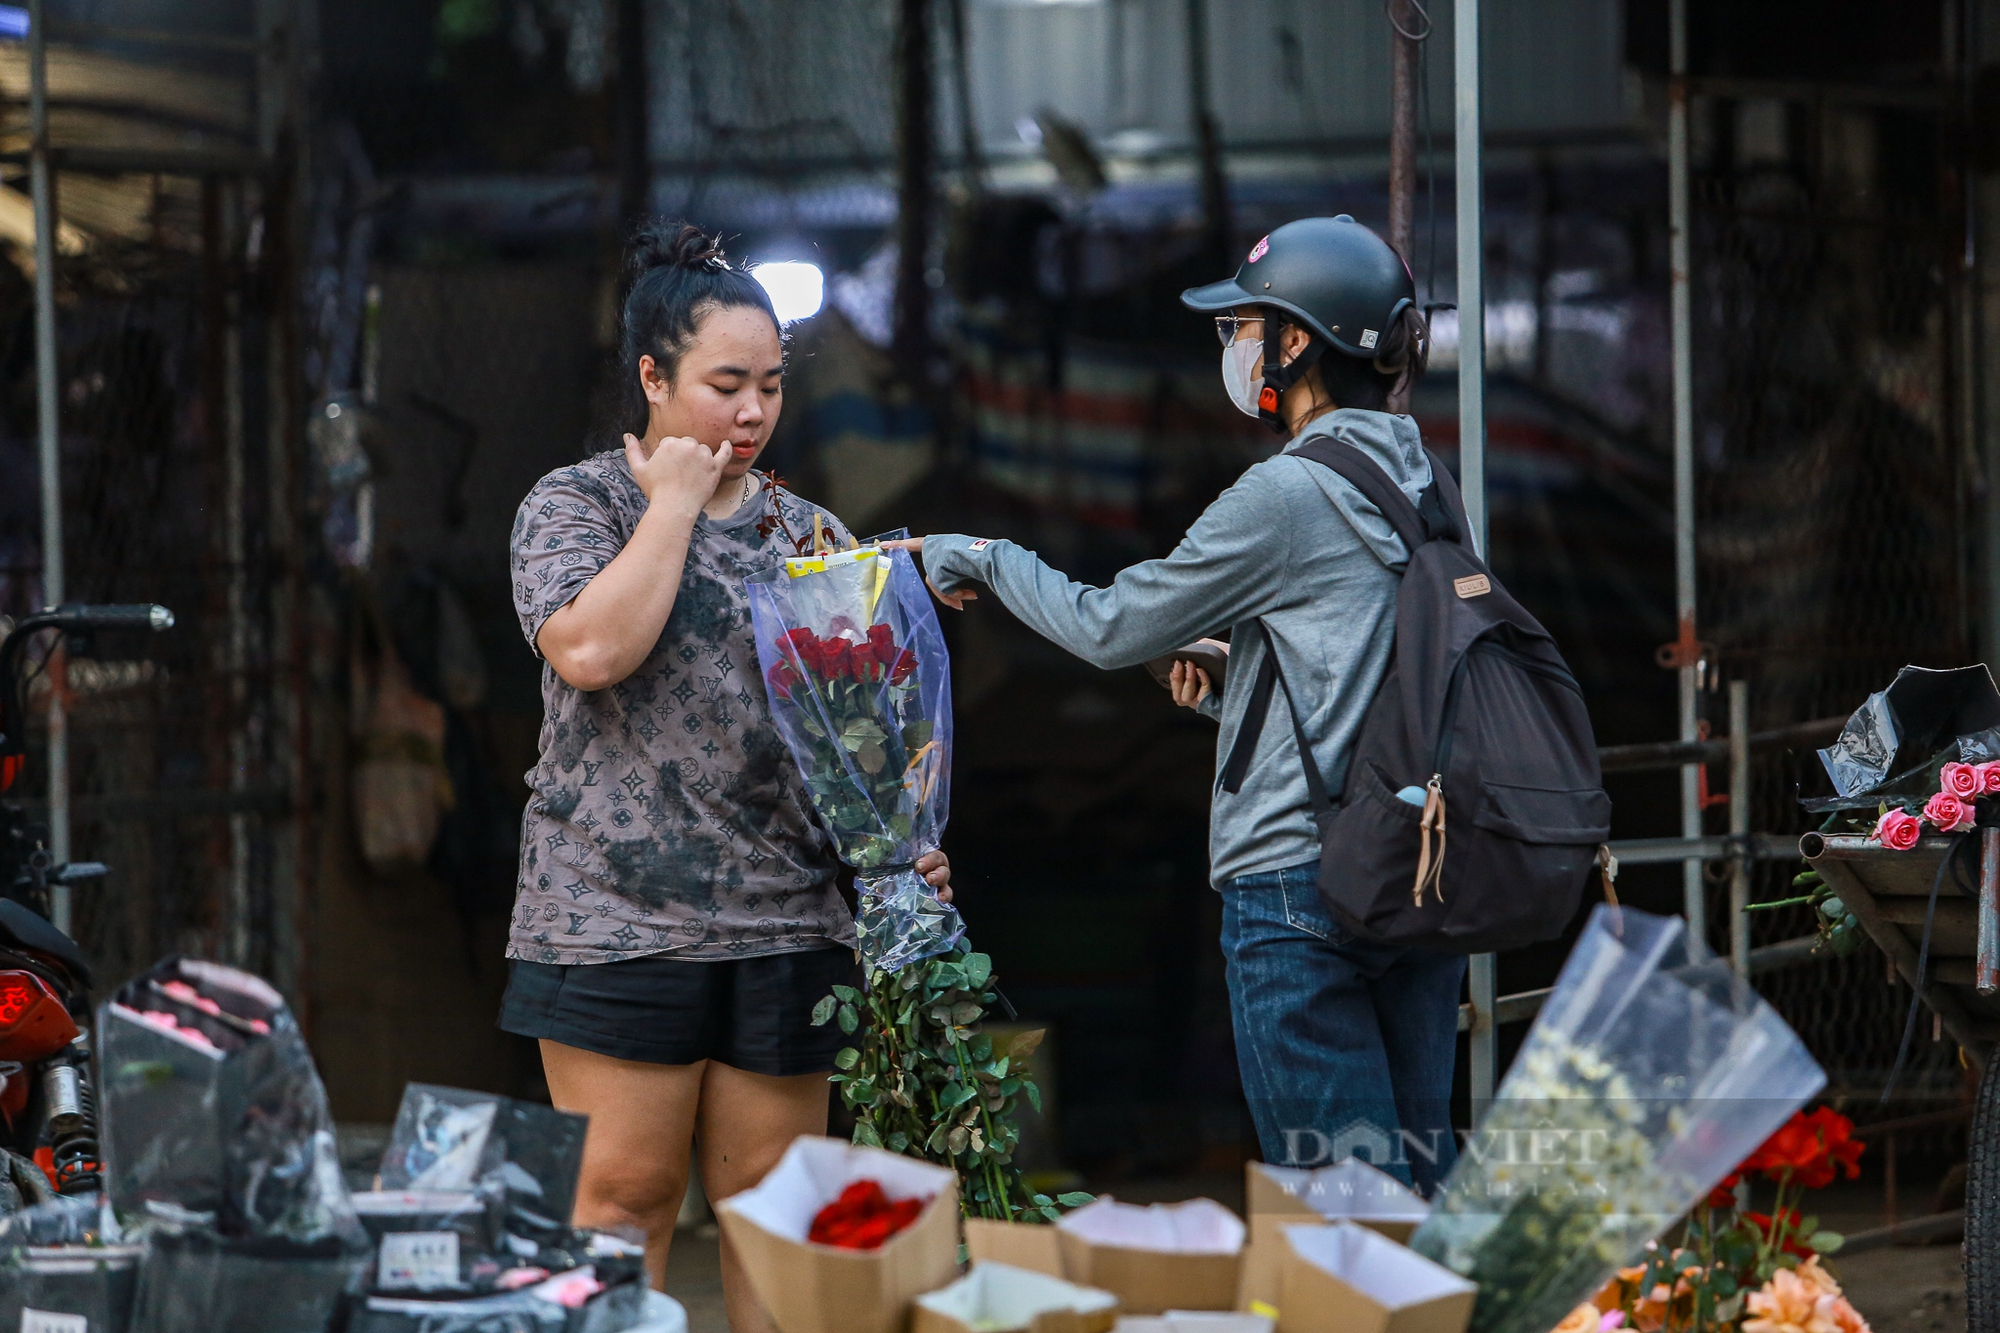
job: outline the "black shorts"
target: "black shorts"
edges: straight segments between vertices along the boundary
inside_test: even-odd
[[[513,959],[498,1026],[509,1033],[551,1041],[619,1059],[677,1066],[711,1059],[748,1072],[777,1076],[832,1072],[835,1054],[848,1040],[834,1023],[812,1026],[811,1011],[836,983],[860,988],[863,979],[854,951],[843,946],[733,960],[695,961],[657,955],[591,965],[555,965]]]

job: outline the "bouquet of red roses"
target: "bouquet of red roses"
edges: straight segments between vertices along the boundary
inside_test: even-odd
[[[858,871],[858,931],[867,968],[893,972],[913,961],[949,952],[964,934],[957,912],[939,900],[913,868],[918,856],[938,846],[948,807],[951,716],[948,655],[923,582],[907,552],[872,546],[795,558],[747,584],[759,656],[778,729],[802,773],[809,796],[844,861]]]

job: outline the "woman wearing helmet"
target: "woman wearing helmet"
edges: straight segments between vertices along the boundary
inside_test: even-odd
[[[1286,450],[1251,467],[1205,511],[1171,555],[1127,568],[1105,589],[1074,583],[1013,542],[937,534],[913,542],[942,601],[960,608],[972,582],[986,584],[1024,623],[1103,669],[1140,664],[1229,626],[1232,681],[1250,681],[1271,652],[1299,719],[1296,732],[1281,697],[1247,735],[1248,685],[1213,694],[1206,673],[1185,662],[1172,668],[1175,699],[1220,722],[1211,823],[1211,881],[1224,897],[1222,941],[1241,1078],[1266,1160],[1307,1167],[1356,1152],[1429,1193],[1456,1157],[1448,1113],[1464,958],[1379,946],[1350,937],[1331,917],[1318,891],[1319,843],[1297,735],[1332,791],[1339,792],[1354,739],[1391,660],[1398,577],[1410,554],[1381,511],[1332,470],[1292,455],[1306,441],[1325,435],[1358,447],[1417,503],[1432,471],[1413,418],[1385,411],[1391,394],[1424,370],[1429,342],[1407,265],[1379,236],[1346,215],[1290,222],[1256,244],[1234,278],[1184,292],[1184,305],[1216,314],[1225,386],[1233,403],[1288,438]]]

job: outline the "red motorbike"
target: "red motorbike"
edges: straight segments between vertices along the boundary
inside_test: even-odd
[[[23,807],[0,799],[0,1213],[45,1200],[51,1194],[82,1195],[101,1189],[97,1121],[90,1069],[90,968],[81,948],[51,922],[51,889],[103,876],[107,868],[97,863],[56,864],[50,851],[46,826],[31,820]],[[46,630],[70,636],[72,649],[82,647],[78,637],[100,630],[171,628],[175,618],[166,607],[145,604],[101,606],[63,605],[24,617],[0,642],[0,798],[18,778],[25,756],[26,725],[21,668],[29,638]]]

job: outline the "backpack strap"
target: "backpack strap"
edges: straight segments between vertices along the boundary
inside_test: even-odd
[[[1265,651],[1244,723],[1240,728],[1224,772],[1224,789],[1232,794],[1239,791],[1275,689],[1283,689],[1305,775],[1314,819],[1332,809],[1333,797],[1314,757],[1288,687],[1283,678],[1268,628],[1260,619],[1257,623],[1264,633]],[[1257,717],[1254,731],[1249,725],[1251,712]]]
[[[1351,443],[1319,436],[1292,453],[1327,467],[1346,479],[1384,514],[1411,555],[1430,540],[1460,540],[1469,527],[1458,487],[1437,456],[1426,448],[1432,471],[1432,481],[1415,505],[1381,467]],[[1264,631],[1265,649],[1246,709],[1222,773],[1223,791],[1233,794],[1239,792],[1265,724],[1275,686],[1281,682],[1276,653],[1268,628],[1258,621]],[[1325,794],[1325,786],[1299,732],[1302,754],[1306,756],[1309,784]],[[1292,718],[1297,732],[1299,725],[1295,707]]]

